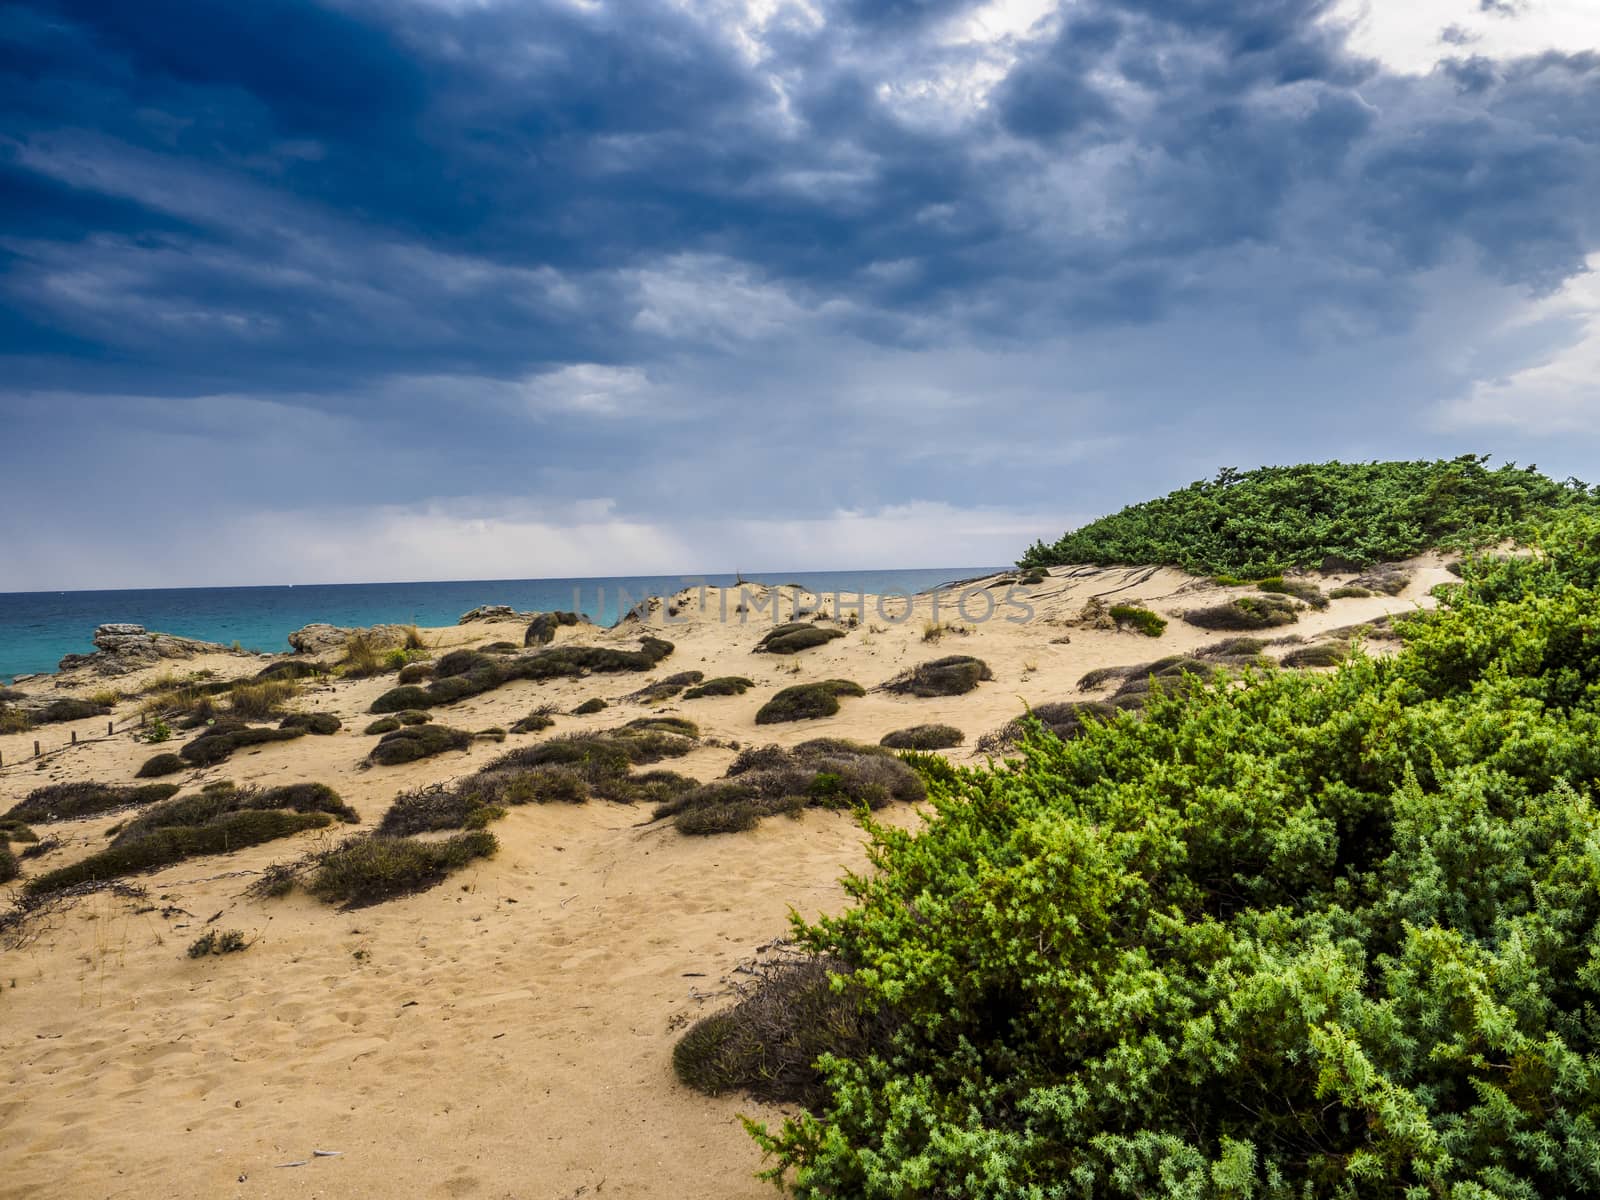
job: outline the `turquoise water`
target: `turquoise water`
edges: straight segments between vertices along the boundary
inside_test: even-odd
[[[19,674],[53,670],[64,654],[90,652],[93,628],[108,622],[132,622],[158,631],[269,652],[287,652],[287,633],[318,620],[345,627],[399,622],[433,626],[453,624],[464,613],[483,604],[508,604],[520,611],[572,610],[586,613],[599,624],[610,625],[634,603],[648,595],[667,595],[694,584],[731,585],[734,575],[475,581],[104,591],[0,593],[0,681]],[[966,568],[805,573],[751,577],[751,581],[774,584],[796,582],[811,590],[883,593],[898,590],[915,593],[999,568]]]

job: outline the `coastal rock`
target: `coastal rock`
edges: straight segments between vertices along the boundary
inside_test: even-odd
[[[352,636],[362,635],[380,648],[398,647],[405,643],[409,630],[405,626],[385,624],[362,628],[337,627],[326,623],[312,623],[288,634],[287,641],[297,654],[315,655],[342,650]]]
[[[147,630],[141,625],[125,623],[107,623],[96,628],[92,640],[97,649],[90,654],[68,654],[59,661],[58,671],[67,672],[87,669],[104,676],[120,676],[140,670],[165,660],[186,659],[202,654],[231,653],[229,646]]]
[[[458,624],[466,624],[481,621],[530,620],[540,615],[536,612],[519,612],[509,605],[482,605],[462,615],[458,620]]]

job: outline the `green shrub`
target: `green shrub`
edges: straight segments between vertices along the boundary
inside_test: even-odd
[[[226,814],[204,825],[159,828],[137,841],[112,847],[27,881],[25,888],[33,896],[88,882],[113,879],[137,872],[155,870],[197,856],[225,853],[331,824],[332,818],[323,812],[311,812],[246,810]]]
[[[328,674],[328,668],[317,660],[285,659],[270,664],[258,672],[254,678],[259,681],[276,680],[298,680]]]
[[[398,795],[379,823],[376,832],[382,835],[399,837],[438,830],[477,827],[487,823],[488,817],[479,815],[495,811],[503,815],[504,808],[496,810],[478,801],[475,796],[443,784],[434,784]]]
[[[119,829],[111,843],[112,848],[131,845],[162,829],[205,826],[231,814],[246,811],[288,810],[301,813],[323,813],[346,823],[357,823],[360,816],[346,804],[332,788],[320,783],[301,783],[262,789],[236,787],[230,784],[220,783],[208,787],[198,794],[167,800],[149,807]]]
[[[434,668],[432,664],[427,662],[413,662],[401,668],[397,676],[397,684],[402,685],[415,685],[423,681],[431,679],[434,674]]]
[[[280,725],[280,729],[298,729],[310,734],[325,736],[334,734],[342,728],[342,722],[337,716],[327,713],[294,713],[284,718]]]
[[[674,674],[649,685],[626,697],[630,701],[647,703],[667,699],[677,695],[690,685],[699,683],[704,677],[703,672],[694,670]]]
[[[425,708],[431,704],[431,698],[427,690],[422,687],[413,685],[403,685],[385,692],[372,702],[369,711],[375,714],[396,713],[404,710]]]
[[[826,680],[818,682],[796,685],[780,690],[757,711],[755,724],[770,724],[825,717],[836,714],[840,710],[839,696],[865,696],[865,691],[860,685],[848,680]]]
[[[926,662],[904,672],[882,685],[883,690],[893,693],[927,697],[960,695],[974,690],[979,682],[992,679],[993,675],[988,665],[981,660],[971,656],[957,655]]]
[[[1447,461],[1331,463],[1241,471],[1229,469],[1156,500],[1138,504],[1084,526],[1049,545],[1037,542],[1019,561],[1025,567],[1065,564],[1156,564],[1178,566],[1195,574],[1257,579],[1293,569],[1360,569],[1372,564],[1409,558],[1428,549],[1479,546],[1528,535],[1538,523],[1564,511],[1592,509],[1597,496],[1577,480],[1555,483],[1532,468],[1488,467],[1485,456],[1470,455]]]
[[[141,778],[159,777],[179,772],[185,769],[188,764],[178,754],[169,752],[156,755],[146,761],[136,773],[136,777]]]
[[[553,717],[541,712],[534,712],[514,723],[511,728],[512,733],[524,734],[540,732],[554,726],[555,722]]]
[[[397,730],[401,727],[401,723],[397,716],[386,716],[372,722],[362,731],[367,735],[379,735]]]
[[[426,891],[477,859],[492,856],[499,846],[496,838],[487,830],[475,829],[438,842],[422,842],[409,838],[374,835],[357,836],[317,859],[307,885],[312,894],[325,901],[352,908],[374,904],[403,895]]]
[[[1245,596],[1210,607],[1188,611],[1183,614],[1183,619],[1190,624],[1207,630],[1250,630],[1270,628],[1293,623],[1298,620],[1298,607],[1292,600],[1282,596],[1268,594],[1259,596]]]
[[[5,818],[43,822],[83,818],[118,809],[159,802],[170,798],[178,792],[178,786],[169,784],[139,785],[118,785],[84,781],[75,783],[49,785],[32,790],[28,796],[5,813]]]
[[[434,667],[435,678],[426,687],[403,685],[380,695],[369,708],[375,714],[445,705],[495,689],[512,680],[539,680],[597,672],[647,671],[653,669],[673,651],[673,643],[646,635],[637,650],[621,650],[610,647],[566,645],[502,660],[471,650],[455,651],[441,659]]]
[[[1366,598],[1375,594],[1365,586],[1351,584],[1334,588],[1328,594],[1331,599],[1354,598]]]
[[[1168,621],[1149,610],[1141,607],[1126,605],[1114,605],[1109,610],[1109,615],[1119,626],[1130,625],[1142,634],[1151,638],[1162,636]]]
[[[578,705],[573,711],[573,715],[589,715],[603,710],[608,707],[607,703],[604,699],[597,697],[591,697]]]
[[[803,650],[824,644],[845,635],[843,630],[807,622],[791,622],[776,627],[763,636],[755,647],[755,651],[784,655],[797,653]]]
[[[1050,1194],[1097,1197],[1531,1197],[1587,1195],[1600,1189],[1600,1114],[1600,977],[1587,968],[1600,935],[1595,856],[1600,820],[1592,790],[1600,765],[1600,519],[1587,517],[1534,564],[1470,567],[1441,610],[1401,622],[1404,646],[1385,660],[1356,655],[1335,672],[1267,671],[1224,686],[1193,683],[1153,697],[1142,714],[1085,722],[1070,741],[1033,735],[1013,763],[930,773],[935,819],[914,833],[874,829],[871,874],[850,879],[853,908],[797,930],[807,948],[839,965],[857,1010],[889,1028],[887,1044],[839,1049],[822,1061],[822,1094],[779,1131],[754,1130],[798,1196],[935,1197]]]
[[[16,857],[5,843],[0,842],[0,884],[9,883],[15,880],[20,874],[20,866]]]
[[[686,690],[682,695],[685,700],[705,697],[739,695],[755,686],[752,680],[744,677],[724,676],[714,678]]]
[[[473,739],[472,733],[442,725],[429,724],[404,727],[384,734],[367,755],[370,761],[379,765],[396,765],[418,760],[449,751],[468,749]]]
[[[892,732],[883,736],[879,744],[889,749],[931,751],[959,746],[964,740],[964,734],[959,728],[945,724],[924,724]]]

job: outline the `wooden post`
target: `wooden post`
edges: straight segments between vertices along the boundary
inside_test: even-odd
[[[77,731],[73,730],[71,733],[71,744],[77,744],[78,738]]]
[[[114,731],[114,721],[108,721],[108,736],[113,735]]]
[[[40,757],[40,743],[36,739],[33,744],[34,746],[34,757]]]

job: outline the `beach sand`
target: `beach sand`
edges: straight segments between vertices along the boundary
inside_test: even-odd
[[[501,851],[423,894],[345,913],[298,893],[282,900],[246,900],[240,892],[262,868],[348,834],[346,825],[137,877],[144,900],[99,893],[30,923],[22,945],[0,951],[0,1143],[7,1151],[0,1195],[68,1197],[753,1197],[773,1194],[738,1115],[781,1121],[782,1111],[738,1097],[706,1098],[676,1083],[669,1058],[683,1025],[725,1004],[739,967],[786,933],[790,909],[809,917],[843,906],[842,873],[865,868],[862,833],[848,815],[814,810],[739,834],[686,838],[642,808],[599,803],[518,807],[493,826]],[[676,644],[655,672],[514,683],[434,712],[435,721],[470,730],[509,725],[541,703],[566,711],[593,695],[613,705],[590,717],[559,716],[553,729],[397,767],[364,768],[370,703],[394,677],[309,684],[293,707],[339,715],[345,730],[241,752],[220,766],[171,777],[188,791],[220,778],[248,784],[324,781],[374,824],[398,792],[474,772],[503,750],[572,731],[608,729],[650,711],[690,716],[713,742],[668,766],[706,780],[721,774],[740,746],[838,735],[873,742],[892,729],[943,721],[966,732],[954,761],[983,760],[974,743],[1034,703],[1091,697],[1075,686],[1087,671],[1195,651],[1227,637],[1173,620],[1160,639],[1074,624],[1091,594],[1171,615],[1243,593],[1168,570],[1058,569],[1046,583],[1014,592],[1034,613],[1026,622],[1016,607],[938,615],[966,629],[924,641],[931,602],[874,601],[844,637],[791,657],[750,653],[773,615],[736,612],[738,593],[679,596],[617,629],[561,628],[555,640],[629,646],[645,631]],[[135,701],[118,705],[113,737],[101,718],[0,737],[0,811],[49,781],[128,782],[153,749],[133,739]],[[924,699],[872,691],[823,720],[757,727],[753,714],[781,686],[823,678],[850,678],[871,689],[913,664],[953,653],[980,656],[995,675],[966,696]],[[1424,557],[1401,595],[1339,600],[1267,635],[1303,638],[1429,604],[1428,589],[1450,578],[1444,558]],[[746,695],[645,705],[621,699],[653,679],[689,669],[755,680]],[[65,845],[24,865],[25,876],[80,858],[127,814],[34,826]],[[424,632],[436,650],[523,638],[522,623],[475,623]],[[241,953],[190,961],[185,948],[206,929],[241,929],[253,943]],[[264,664],[256,656],[214,655],[165,668],[249,676]],[[27,690],[83,695],[109,682],[89,676],[30,680]],[[903,807],[879,818],[910,828],[923,817]],[[141,677],[108,681],[131,693]]]

